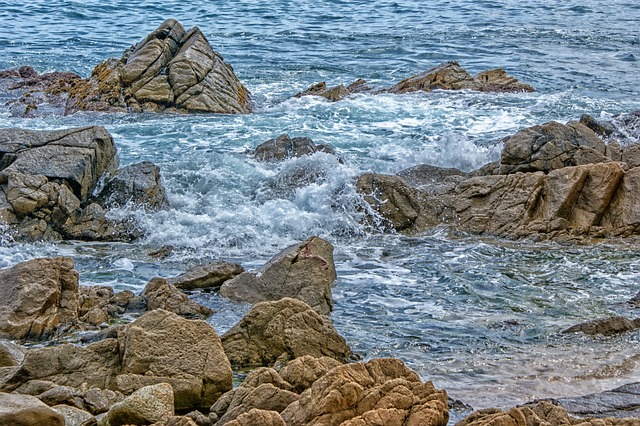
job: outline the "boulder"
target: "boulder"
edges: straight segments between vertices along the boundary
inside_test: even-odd
[[[191,268],[181,275],[171,278],[167,278],[166,282],[182,290],[211,289],[219,289],[224,282],[231,279],[245,271],[240,264],[230,262],[218,261],[196,266]]]
[[[333,246],[324,239],[317,237],[311,237],[301,243],[288,247],[276,255],[260,270],[256,272],[245,272],[226,282],[220,287],[220,295],[227,298],[252,303],[271,300],[278,300],[285,297],[292,297],[303,301],[322,314],[328,314],[332,308],[331,288],[336,279],[335,266],[333,260]]]
[[[19,366],[22,362],[27,352],[27,348],[12,342],[8,341],[0,340],[0,368],[7,367],[14,367]]]
[[[65,420],[61,414],[49,407],[33,396],[12,394],[4,393],[0,392],[0,424],[4,425],[19,426],[48,425],[46,426],[65,426]]]
[[[608,336],[637,330],[640,326],[640,319],[630,320],[621,316],[615,316],[613,317],[607,318],[581,323],[570,327],[562,332],[566,334],[581,332],[588,335],[601,335]]]
[[[258,365],[271,365],[281,356],[292,359],[307,355],[318,357],[328,356],[342,362],[346,361],[351,355],[351,351],[345,340],[337,332],[327,317],[320,315],[303,302],[296,299],[285,298],[275,302],[262,302],[255,305],[243,319],[222,336],[222,344],[231,363],[237,366]]]
[[[199,319],[204,319],[210,316],[214,311],[190,299],[173,285],[167,283],[165,279],[156,277],[151,279],[143,291],[141,295],[147,302],[147,307],[149,310],[160,309],[175,313],[186,318]]]
[[[258,409],[253,409],[239,416],[235,419],[225,424],[227,426],[252,426],[256,425],[267,426],[287,426],[278,412]]]
[[[125,52],[121,60],[109,59],[95,68],[90,78],[70,92],[65,112],[69,114],[83,110],[96,111],[127,111],[223,113],[250,113],[252,109],[249,92],[236,77],[231,66],[225,63],[220,55],[213,50],[203,33],[196,27],[187,31],[175,19],[169,19],[131,49]]]
[[[412,425],[446,425],[449,418],[446,392],[435,389],[431,382],[423,383],[415,372],[408,369],[399,359],[375,359],[365,363],[354,363],[334,368],[319,379],[308,389],[302,393],[299,400],[291,404],[280,414],[288,426],[305,425],[313,426],[328,425],[360,426],[375,425],[395,426]]]
[[[148,312],[130,324],[119,333],[121,368],[120,373],[115,380],[114,388],[128,394],[144,386],[160,383],[168,383],[172,385],[175,397],[175,406],[177,410],[208,408],[221,395],[232,388],[232,370],[219,338],[214,329],[204,321],[184,319],[173,313],[160,309]]]
[[[556,400],[569,414],[580,417],[589,417],[604,418],[608,417],[625,418],[631,417],[640,418],[640,383],[631,383],[608,391],[596,393],[578,397],[564,398],[560,398]]]
[[[425,164],[422,164],[402,170],[395,175],[399,177],[410,186],[426,192],[430,195],[438,195],[450,191],[469,175],[455,168],[443,168]]]
[[[65,426],[86,426],[90,423],[96,422],[95,417],[89,413],[85,411],[78,408],[62,404],[63,405],[57,405],[52,407],[53,409],[64,417],[65,423],[64,421]]]
[[[313,383],[332,369],[342,365],[342,363],[333,358],[327,357],[316,358],[306,355],[290,361],[279,373],[280,377],[292,386],[292,390],[297,393],[301,393],[310,387]]]
[[[270,162],[283,160],[288,158],[299,157],[313,154],[317,152],[324,152],[330,154],[335,154],[335,151],[330,146],[322,144],[316,145],[309,137],[298,137],[290,138],[288,134],[283,134],[275,138],[271,139],[257,146],[253,152],[253,155],[257,160]]]
[[[169,207],[169,203],[161,180],[159,167],[147,161],[130,165],[118,170],[111,176],[98,196],[96,201],[105,208],[123,207],[128,204],[132,204],[143,208],[149,211],[157,211],[165,209]]]
[[[143,236],[143,232],[138,227],[137,223],[129,218],[119,221],[114,221],[107,217],[108,210],[96,203],[91,203],[83,209],[78,210],[71,214],[61,226],[59,239],[66,239],[92,241],[113,241],[130,242]]]
[[[74,269],[73,259],[60,257],[48,259],[36,259],[18,264],[10,268],[0,270],[0,303],[3,307],[0,311],[0,336],[10,339],[41,339],[50,336],[61,326],[70,326],[77,321],[77,306],[78,274]]]
[[[157,422],[168,416],[174,416],[174,394],[171,385],[164,383],[157,384],[144,387],[136,391],[119,403],[115,404],[98,423],[99,426],[115,426],[135,424],[149,424]]]
[[[611,161],[606,155],[606,145],[591,129],[578,122],[570,122],[565,125],[555,122],[550,122],[545,124],[525,129],[506,139],[501,159],[500,173],[504,174],[541,171],[547,173],[554,170],[566,167],[606,162]]]

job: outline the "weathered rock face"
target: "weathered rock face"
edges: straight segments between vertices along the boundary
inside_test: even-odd
[[[45,338],[54,333],[59,326],[70,326],[77,321],[77,306],[78,274],[73,268],[73,259],[63,257],[50,259],[36,259],[19,264],[11,268],[0,270],[0,316],[0,336],[11,339],[38,339]]]
[[[182,292],[162,278],[152,278],[141,294],[147,301],[147,306],[149,310],[162,309],[172,312],[184,317],[194,319],[204,319],[210,316],[214,311],[196,302],[191,300]]]
[[[308,355],[289,361],[287,364],[279,373],[283,380],[284,380],[292,386],[292,390],[297,393],[301,393],[310,387],[313,383],[332,369],[342,365],[339,361],[329,357],[316,358]]]
[[[244,268],[239,264],[221,261],[217,262],[213,262],[191,268],[184,273],[180,275],[166,280],[168,284],[175,285],[177,288],[185,290],[206,289],[217,289],[225,282],[244,272]]]
[[[112,406],[105,416],[98,424],[101,426],[116,426],[134,424],[151,424],[159,421],[174,414],[174,394],[171,385],[164,383],[144,387],[136,391],[122,401]]]
[[[430,382],[422,383],[418,376],[397,359],[377,359],[364,363],[350,364],[334,368],[319,379],[294,402],[280,414],[288,426],[303,425],[315,426],[326,425],[360,426],[375,425],[397,426],[408,425],[446,425],[448,421],[447,397],[445,392],[435,389]]]
[[[323,152],[335,155],[335,151],[329,146],[324,144],[316,145],[309,137],[298,137],[290,138],[288,134],[283,134],[275,138],[267,141],[257,146],[253,152],[254,157],[260,161],[279,161],[287,158],[298,157],[305,155],[310,155],[316,152]]]
[[[196,27],[187,32],[175,19],[169,19],[122,57],[120,61],[110,59],[97,67],[88,81],[76,90],[71,92],[67,103],[66,114],[82,110],[121,111],[127,107],[129,111],[224,113],[251,113],[250,93],[236,77],[231,66],[225,63],[220,55],[213,50],[202,32]]]
[[[226,282],[220,287],[220,295],[227,298],[253,303],[270,300],[278,300],[285,297],[292,297],[303,301],[319,312],[327,315],[332,308],[331,287],[336,279],[335,266],[333,260],[333,246],[328,242],[318,237],[311,237],[303,242],[289,247],[275,256],[257,273],[245,272]]]
[[[132,203],[145,209],[151,211],[158,211],[169,207],[169,203],[161,180],[159,167],[147,161],[143,161],[120,169],[114,173],[106,184],[96,200],[101,205],[106,208],[121,207],[128,203]]]
[[[252,426],[256,425],[267,426],[287,426],[278,412],[267,410],[253,409],[248,412],[241,415],[229,423],[225,423],[226,426]]]
[[[0,368],[5,367],[14,367],[19,366],[22,362],[27,351],[24,347],[15,343],[7,341],[0,340]]]
[[[121,363],[121,371],[115,380],[115,388],[127,395],[144,386],[160,383],[168,383],[172,385],[175,397],[175,406],[177,410],[208,407],[223,393],[231,389],[232,381],[232,371],[218,336],[212,327],[204,321],[190,321],[163,310],[155,310],[147,313],[126,327],[119,335]]]
[[[352,354],[344,339],[336,331],[327,317],[318,314],[305,303],[295,299],[286,298],[275,302],[262,302],[255,305],[245,317],[222,337],[222,344],[231,363],[237,366],[252,365],[271,365],[281,356],[292,359],[307,355],[318,357],[328,356],[344,363]]]
[[[464,69],[460,67],[459,63],[451,61],[440,65],[417,75],[408,78],[395,85],[386,91],[393,93],[405,93],[418,91],[447,90],[471,90],[489,92],[532,92],[535,90],[531,86],[521,83],[517,79],[508,76],[504,70],[498,69],[485,71],[477,75],[475,78]]]
[[[63,416],[43,403],[35,397],[24,395],[9,394],[0,392],[0,424],[4,425],[23,426],[41,425],[62,426],[66,424]]]
[[[581,332],[588,335],[612,335],[619,334],[636,330],[640,327],[640,319],[630,320],[621,316],[615,316],[613,317],[590,321],[575,325],[563,331],[563,333],[574,333]]]

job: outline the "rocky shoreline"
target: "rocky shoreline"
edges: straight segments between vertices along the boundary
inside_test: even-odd
[[[257,271],[244,271],[240,265],[224,262],[200,265],[172,279],[152,278],[139,295],[105,286],[81,287],[71,257],[34,259],[0,271],[0,424],[120,425],[132,424],[220,426],[261,425],[447,425],[451,402],[444,390],[438,390],[394,357],[361,362],[331,323],[332,287],[337,278],[331,242],[314,236],[283,250]],[[588,116],[566,124],[551,122],[523,130],[505,139],[501,160],[469,173],[422,164],[394,175],[364,174],[355,183],[369,221],[378,231],[416,233],[443,224],[456,231],[510,238],[544,239],[581,244],[613,238],[631,238],[640,235],[640,147],[624,139],[640,129],[639,112],[616,116],[617,127]],[[50,131],[0,129],[0,222],[15,241],[54,240],[132,241],[143,235],[133,218],[113,220],[108,212],[131,205],[155,212],[169,207],[158,166],[145,162],[120,168],[114,139],[102,126]],[[186,31],[176,20],[168,20],[119,59],[110,59],[97,66],[88,80],[67,72],[39,75],[28,66],[0,73],[0,89],[14,95],[8,106],[15,115],[27,117],[42,113],[71,114],[78,111],[197,113],[252,113],[250,94],[197,28]],[[607,393],[552,401],[539,401],[506,410],[486,409],[471,413],[457,425],[639,425],[637,383]],[[363,81],[327,89],[323,82],[295,96],[317,95],[334,102],[354,93],[401,93],[438,90],[468,90],[502,92],[531,92],[533,88],[496,69],[472,76],[456,63],[447,63],[376,92]],[[247,315],[221,337],[206,320],[213,312],[182,293],[198,289],[216,292],[226,299],[253,304]],[[251,154],[257,161],[275,161],[312,154],[337,155],[334,149],[306,138],[282,135],[256,147]],[[577,325],[564,331],[595,335],[622,333],[640,328],[640,320],[615,317]],[[292,186],[319,178],[303,171],[288,177]],[[233,373],[242,369],[252,370],[238,387],[233,387]]]

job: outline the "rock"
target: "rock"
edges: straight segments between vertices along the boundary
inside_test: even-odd
[[[57,405],[52,407],[53,409],[64,417],[64,422],[65,426],[86,426],[90,422],[95,424],[95,417],[89,413],[85,411],[78,408],[66,405]]]
[[[48,425],[46,426],[65,426],[65,420],[63,416],[56,411],[52,409],[33,396],[12,394],[4,393],[0,392],[0,424],[4,425],[19,426]]]
[[[71,406],[80,409],[84,408],[83,393],[81,390],[73,387],[65,386],[57,386],[36,396],[36,397],[49,406],[53,406],[62,404]]]
[[[521,172],[549,171],[565,167],[606,162],[611,161],[605,156],[606,145],[591,129],[577,122],[569,122],[566,126],[556,122],[550,122],[539,126],[534,126],[520,131],[506,140],[502,155],[500,173],[507,174]]]
[[[299,157],[313,154],[317,152],[323,152],[335,155],[335,151],[330,146],[322,144],[316,145],[309,137],[298,137],[290,138],[288,134],[283,134],[275,138],[267,141],[257,146],[253,152],[253,155],[257,160],[270,162],[283,160],[288,158]]]
[[[454,168],[443,168],[425,164],[421,164],[398,172],[396,176],[401,177],[409,186],[425,191],[431,195],[436,195],[447,192],[455,188],[455,186],[467,177],[468,174]]]
[[[563,331],[563,333],[572,333],[581,332],[588,335],[603,335],[608,336],[637,330],[640,326],[640,319],[630,320],[621,316],[615,316],[613,317],[590,321],[575,325]]]
[[[78,274],[74,269],[73,259],[60,257],[49,259],[36,259],[16,265],[7,269],[0,270],[0,303],[4,307],[0,311],[0,336],[11,339],[41,339],[50,336],[61,326],[69,326],[77,322],[77,306]]]
[[[258,272],[245,272],[226,282],[220,287],[220,295],[227,298],[252,303],[270,300],[278,300],[285,297],[296,298],[303,301],[322,314],[328,314],[332,308],[331,288],[336,279],[335,266],[333,260],[333,246],[324,239],[317,237],[311,237],[301,243],[288,247],[276,255]]]
[[[498,69],[485,71],[479,74],[475,78],[460,66],[458,62],[452,61],[442,64],[424,72],[408,78],[386,90],[391,93],[395,93],[399,94],[420,91],[429,92],[435,90],[470,90],[490,92],[532,92],[535,90],[531,86],[520,83],[517,79],[508,76],[504,70]]]
[[[295,299],[285,298],[275,302],[262,302],[254,305],[248,314],[222,337],[223,345],[231,363],[238,366],[253,365],[272,365],[280,356],[284,355],[291,359],[307,355],[318,357],[327,356],[345,362],[351,355],[350,349],[343,338],[338,334],[327,317],[318,314],[305,303]]]
[[[169,207],[169,202],[166,196],[165,189],[161,181],[160,172],[159,167],[147,161],[127,166],[116,171],[106,184],[98,196],[96,201],[105,208],[122,207],[128,204],[132,204],[143,208],[150,211],[157,211],[165,209]]]
[[[114,293],[113,287],[107,286],[79,286],[78,303],[78,316],[82,322],[95,326],[106,322],[112,319],[118,318],[126,314],[138,314],[142,311],[146,311],[146,302],[142,301],[140,297],[135,295],[129,290]]]
[[[341,84],[331,88],[327,88],[326,82],[321,82],[313,85],[304,91],[297,94],[293,97],[298,98],[305,96],[321,96],[332,102],[335,102],[343,99],[351,94],[366,92],[372,90],[367,85],[365,80],[358,79],[347,87]]]
[[[222,57],[212,49],[203,33],[196,27],[187,32],[175,19],[169,19],[130,50],[126,52],[120,60],[111,59],[97,66],[88,80],[70,93],[66,109],[67,114],[82,110],[99,111],[122,111],[126,109],[133,112],[141,111],[160,112],[251,113],[250,93],[236,77],[231,66],[225,63]]]
[[[280,414],[288,426],[305,425],[347,425],[351,426],[364,425],[446,425],[449,419],[446,392],[435,389],[431,382],[422,383],[417,374],[409,369],[398,359],[375,359],[365,363],[349,364],[334,368],[319,379],[303,393],[298,401],[293,403]]]
[[[174,394],[171,385],[164,383],[157,384],[144,387],[136,391],[119,403],[110,408],[105,417],[99,421],[98,425],[103,426],[116,426],[132,424],[148,424],[157,422],[166,417],[174,415]]]
[[[313,383],[332,369],[342,365],[339,361],[329,357],[323,357],[317,358],[307,355],[290,361],[279,373],[283,380],[290,384],[294,392],[301,393],[310,387]]]
[[[204,319],[211,315],[213,311],[205,306],[191,300],[173,285],[167,283],[165,279],[156,277],[150,280],[141,294],[147,301],[147,306],[149,310],[160,309],[175,313],[187,318],[198,319]]]
[[[234,420],[224,425],[229,426],[252,426],[256,425],[267,426],[287,426],[278,412],[258,409],[253,409],[239,416]]]
[[[188,270],[184,273],[176,277],[170,278],[166,280],[170,285],[174,285],[178,288],[184,290],[209,289],[217,289],[225,282],[244,272],[244,268],[240,264],[230,262],[218,261],[196,266]]]
[[[19,366],[22,362],[24,358],[27,351],[25,347],[9,341],[0,340],[0,368],[5,367],[12,367]],[[0,271],[0,277],[2,276]]]
[[[640,383],[631,383],[608,391],[596,393],[580,397],[562,398],[555,400],[572,415],[582,417],[595,417],[599,418],[606,417],[626,418],[631,417],[640,418]]]
[[[97,203],[91,203],[85,208],[75,212],[65,221],[60,230],[64,239],[82,240],[89,241],[113,241],[130,242],[143,236],[143,232],[140,230],[135,222],[129,219],[115,222],[107,217],[108,211],[103,208]]]
[[[169,416],[163,418],[157,422],[152,424],[152,426],[199,426],[191,418],[184,416]]]
[[[204,407],[208,409],[215,400],[232,387],[232,371],[218,336],[212,327],[204,321],[187,320],[165,310],[157,309],[145,314],[126,327],[119,335],[121,351],[121,371],[115,382],[115,388],[126,394],[147,385],[159,383],[169,383],[173,386],[175,397],[175,409],[180,410],[198,409]]]
[[[184,417],[188,417],[198,426],[213,426],[214,424],[209,417],[203,414],[196,410],[191,412],[185,415],[187,416]]]

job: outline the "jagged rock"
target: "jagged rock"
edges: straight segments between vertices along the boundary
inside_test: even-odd
[[[299,398],[299,395],[290,391],[291,387],[289,384],[282,380],[276,371],[270,368],[261,368],[252,371],[242,384],[237,388],[224,395],[211,407],[211,411],[217,414],[219,418],[217,425],[225,425],[229,422],[237,418],[241,415],[249,412],[253,409],[258,409],[279,412],[283,411],[286,407]]]
[[[572,415],[582,417],[608,417],[627,418],[629,417],[640,418],[640,383],[633,383],[624,385],[609,391],[601,392],[579,397],[566,398],[562,398],[555,400]]]
[[[214,289],[218,288],[225,282],[244,272],[244,268],[240,264],[228,262],[218,261],[196,266],[188,270],[184,273],[180,275],[166,280],[169,284],[174,285],[178,288],[184,290],[207,289]]]
[[[159,383],[170,383],[173,387],[175,398],[175,406],[176,410],[207,408],[222,394],[232,388],[232,371],[218,336],[212,327],[204,321],[194,320],[187,320],[165,310],[157,309],[144,314],[119,333],[121,356],[121,371],[116,379],[114,388],[128,394],[144,386]]]
[[[225,63],[222,57],[212,49],[203,33],[196,27],[187,32],[175,19],[169,19],[130,50],[126,52],[120,60],[111,59],[97,66],[89,79],[70,92],[66,110],[67,114],[82,110],[97,111],[149,111],[227,113],[251,113],[250,93],[236,77],[231,66]]]
[[[345,362],[351,355],[351,351],[346,342],[337,332],[327,317],[320,315],[306,304],[296,299],[285,298],[274,302],[263,302],[256,304],[242,320],[223,335],[222,340],[225,351],[231,363],[238,366],[249,365],[271,365],[282,355],[292,359],[307,355],[318,357],[327,356]]]
[[[141,313],[142,309],[146,310],[146,303],[139,296],[135,296],[132,291],[126,290],[115,294],[112,286],[79,286],[78,303],[78,316],[81,321],[95,326],[103,323],[113,318],[116,318],[127,313]]]
[[[12,367],[19,366],[22,362],[24,358],[27,351],[25,347],[9,341],[2,340],[0,343],[0,368],[5,367]],[[0,276],[1,278],[1,271]]]
[[[65,421],[63,416],[34,397],[26,395],[9,394],[0,392],[0,424],[4,425],[19,426],[47,425],[50,426],[65,426]]]
[[[68,239],[92,241],[115,241],[130,242],[141,237],[144,233],[138,228],[136,223],[128,220],[116,221],[107,218],[108,211],[96,203],[92,203],[83,209],[75,212],[66,219],[60,230],[63,238]]]
[[[258,272],[245,272],[226,282],[220,287],[220,296],[228,298],[253,303],[270,300],[278,300],[284,297],[292,297],[303,301],[322,314],[328,314],[332,308],[331,287],[336,279],[335,266],[333,260],[333,245],[319,237],[311,237],[301,243],[291,246],[276,255]]]
[[[505,143],[501,159],[501,174],[507,174],[521,172],[549,171],[565,167],[612,161],[606,155],[606,144],[590,129],[579,122],[569,122],[566,126],[556,122],[550,122],[539,126],[534,126],[523,130],[508,138]]]
[[[454,168],[443,168],[425,164],[421,164],[401,171],[395,175],[401,178],[409,185],[426,192],[431,195],[436,195],[445,193],[455,188],[456,185],[466,178],[468,174]]]
[[[148,424],[157,422],[166,417],[174,416],[174,393],[171,385],[164,383],[159,383],[154,385],[146,386],[136,391],[119,403],[115,404],[107,413],[107,415],[98,422],[98,426],[116,426],[134,424]]]
[[[428,92],[434,90],[470,90],[490,92],[533,92],[534,90],[531,86],[521,83],[517,79],[508,76],[504,70],[498,69],[485,71],[479,74],[475,78],[460,66],[458,62],[453,61],[442,64],[424,72],[408,78],[400,82],[387,90],[388,92],[401,94],[418,91],[423,91]]]
[[[613,317],[607,318],[581,323],[570,327],[562,332],[565,333],[574,333],[581,332],[588,335],[613,335],[637,330],[640,326],[640,319],[630,320],[621,316],[615,316]]]
[[[393,426],[412,425],[446,425],[449,419],[446,392],[435,389],[431,382],[422,383],[417,374],[409,369],[399,359],[375,359],[366,363],[349,364],[334,368],[319,379],[301,395],[300,399],[287,407],[281,414],[287,426],[305,425],[314,426],[329,425],[370,426],[377,425]]]
[[[214,426],[214,422],[207,416],[196,410],[186,414],[185,417],[187,417],[191,419],[197,426]]]
[[[307,355],[290,361],[279,373],[283,380],[290,384],[294,392],[301,393],[310,387],[313,383],[332,369],[342,365],[339,361],[329,357],[323,357],[317,358]]]
[[[60,257],[51,259],[36,259],[16,265],[7,269],[0,270],[0,303],[3,307],[0,311],[0,336],[11,339],[41,339],[53,334],[60,325],[71,325],[77,321],[77,306],[78,274],[74,269],[73,259]]]
[[[250,410],[250,411],[239,416],[234,420],[226,424],[226,426],[252,426],[256,425],[267,426],[287,426],[278,412],[274,411],[255,409]]]
[[[186,318],[199,319],[205,319],[211,315],[213,311],[207,307],[189,299],[188,296],[183,293],[173,285],[167,283],[165,279],[156,277],[150,280],[141,294],[147,301],[147,306],[149,310],[160,309],[175,313]]]
[[[321,96],[332,102],[335,102],[343,99],[351,94],[366,92],[371,90],[367,85],[365,80],[359,79],[346,87],[341,84],[335,87],[327,88],[326,82],[322,82],[312,85],[307,89],[295,95],[294,98],[299,98],[305,96]]]
[[[169,203],[161,180],[159,167],[147,161],[124,167],[115,172],[105,185],[95,201],[106,208],[121,207],[127,205],[128,203],[145,208],[150,211],[157,211],[165,209],[169,207]]]
[[[93,415],[85,411],[78,408],[62,404],[54,406],[51,408],[63,416],[65,421],[65,426],[85,426],[89,424],[89,422],[94,423],[96,421]]]
[[[267,141],[257,146],[253,152],[254,157],[260,161],[279,161],[287,158],[300,157],[304,155],[310,155],[317,152],[323,152],[335,155],[335,151],[330,146],[323,144],[316,145],[309,137],[298,137],[290,138],[288,134],[283,134],[275,138]]]

